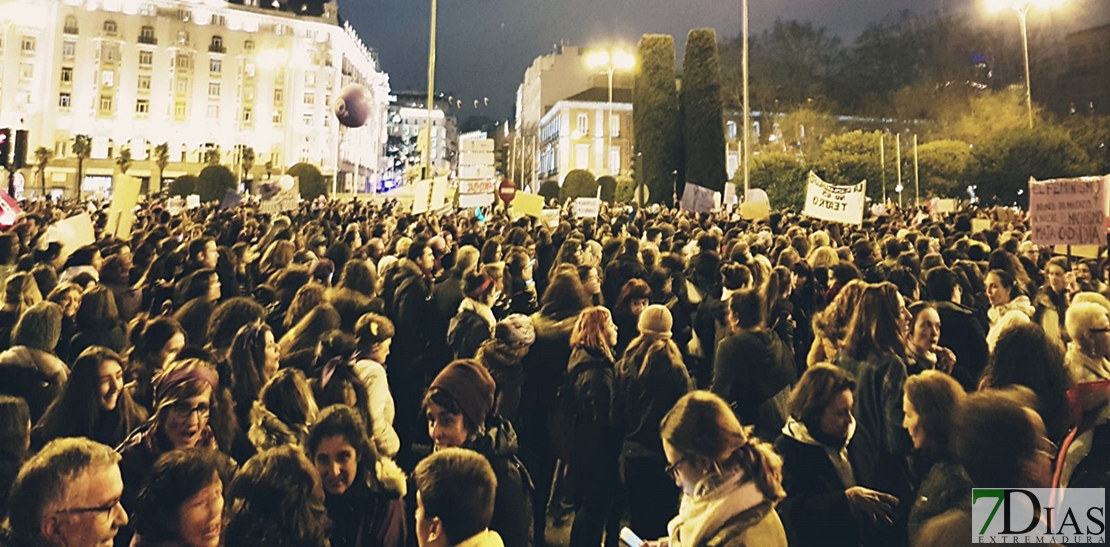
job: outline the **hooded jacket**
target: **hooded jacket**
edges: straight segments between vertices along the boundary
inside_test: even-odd
[[[848,446],[855,431],[854,418],[849,428],[848,438],[843,447],[829,446],[813,438],[805,424],[790,418],[782,429],[782,433],[775,442],[775,449],[783,458],[783,484],[788,496],[777,506],[792,546],[807,546],[858,545],[860,540],[856,522],[851,513],[846,494],[847,489],[856,485],[853,470],[848,458]]]
[[[391,459],[381,457],[372,471],[375,475],[375,481],[357,481],[342,495],[326,494],[325,503],[332,526],[329,537],[332,547],[401,547],[405,545],[407,537],[404,500],[407,487],[405,474]]]
[[[743,472],[736,471],[725,475],[712,475],[698,483],[693,495],[683,496],[678,515],[668,524],[670,547],[737,547],[742,546],[787,547],[787,538],[782,523],[774,509],[774,503],[766,499],[753,481],[746,481]]]
[[[524,381],[524,368],[522,364],[522,360],[513,349],[493,338],[482,342],[475,357],[490,373],[496,383],[495,403],[492,411],[513,423],[518,421],[521,398],[521,391]]]
[[[447,332],[447,340],[455,359],[473,358],[477,352],[482,343],[492,337],[492,330],[496,322],[495,316],[489,306],[470,298],[465,298],[458,307],[458,312],[449,321]]]
[[[258,452],[284,445],[302,446],[307,434],[307,428],[303,426],[293,429],[283,422],[260,402],[256,401],[253,405],[250,412],[250,424],[247,435],[251,443]]]
[[[468,447],[483,455],[490,463],[497,480],[493,515],[489,527],[503,538],[506,544],[512,546],[529,547],[534,543],[533,500],[534,485],[528,471],[518,456],[519,449],[517,436],[512,424],[495,414],[491,414],[487,420],[484,432],[471,442]]]

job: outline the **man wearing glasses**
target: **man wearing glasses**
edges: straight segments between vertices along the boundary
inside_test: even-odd
[[[109,447],[83,438],[62,438],[51,442],[24,464],[11,491],[8,529],[12,547],[111,547],[119,528],[128,523],[128,517],[120,503],[123,485],[118,464],[121,456]]]

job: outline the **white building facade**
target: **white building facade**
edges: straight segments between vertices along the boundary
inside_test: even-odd
[[[129,149],[134,162],[127,174],[152,180],[150,191],[159,189],[159,170],[153,159],[158,144],[168,144],[169,160],[162,177],[167,179],[203,169],[206,153],[219,149],[221,163],[242,174],[242,152],[247,146],[254,151],[254,167],[245,178],[265,178],[301,161],[311,163],[349,192],[359,179],[373,177],[382,170],[389,83],[372,53],[348,25],[340,25],[335,4],[326,4],[322,17],[311,17],[211,0],[0,0],[0,126],[29,130],[28,165],[35,164],[34,150],[43,146],[54,154],[44,176],[47,192],[71,194],[100,191],[117,169],[115,159],[123,148]],[[363,83],[371,92],[370,115],[365,126],[354,130],[340,126],[333,113],[333,103],[344,85]],[[73,143],[77,134],[91,137],[91,152],[84,164],[86,178],[79,185]],[[38,190],[38,173],[27,185]]]

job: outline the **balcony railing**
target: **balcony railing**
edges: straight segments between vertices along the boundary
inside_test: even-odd
[[[157,45],[158,41],[156,37],[152,36],[144,36],[140,35],[138,38],[138,43],[142,44],[151,45]]]
[[[211,53],[217,53],[222,54],[226,53],[226,47],[219,45],[213,44],[209,46],[208,51]]]

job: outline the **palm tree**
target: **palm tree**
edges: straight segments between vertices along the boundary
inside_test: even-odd
[[[116,165],[120,168],[121,173],[125,174],[132,165],[133,162],[130,148],[121,148],[119,155],[115,160]]]
[[[45,174],[45,170],[49,163],[53,158],[53,151],[45,147],[39,147],[34,151],[35,163],[40,179],[43,197],[45,197],[47,192]]]
[[[83,185],[84,169],[84,161],[90,157],[92,140],[88,135],[79,134],[74,137],[74,142],[71,150],[77,159],[77,177],[78,193],[80,194]]]
[[[250,173],[254,166],[256,155],[252,147],[247,146],[242,148],[241,153],[241,165],[243,172],[243,178],[249,182],[250,178]]]
[[[203,160],[205,164],[212,165],[217,165],[220,163],[221,155],[220,150],[218,146],[206,149],[203,154]]]
[[[169,147],[167,142],[164,142],[155,146],[153,151],[155,164],[158,168],[158,189],[161,190],[162,184],[162,179],[164,171],[169,162]]]

